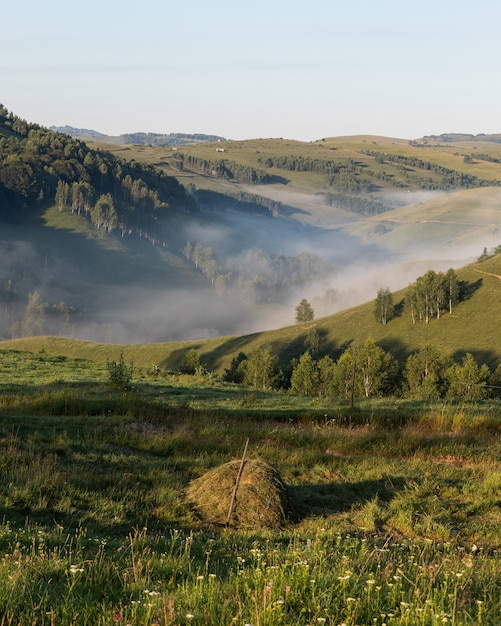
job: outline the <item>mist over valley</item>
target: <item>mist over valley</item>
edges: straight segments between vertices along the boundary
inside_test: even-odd
[[[311,302],[317,318],[372,300],[382,286],[393,290],[405,287],[425,271],[461,267],[499,244],[500,218],[501,145],[491,140],[428,144],[381,138],[336,138],[307,143],[271,139],[234,142],[199,135],[184,145],[110,144],[93,132],[87,145],[78,132],[72,137],[25,122],[3,108],[0,117],[0,249],[3,261],[0,271],[0,333],[3,338],[34,334],[52,334],[113,343],[165,342],[245,334],[294,324],[294,308],[303,297]]]

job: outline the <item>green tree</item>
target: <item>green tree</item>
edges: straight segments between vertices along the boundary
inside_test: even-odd
[[[490,371],[487,365],[478,366],[471,353],[467,353],[464,357],[461,365],[456,363],[447,370],[446,375],[449,385],[447,396],[452,399],[475,400],[485,398],[488,394],[487,383],[491,376]]]
[[[320,346],[320,337],[317,328],[310,328],[307,333],[305,340],[305,348],[313,358],[318,354]]]
[[[333,374],[332,386],[331,387],[333,395],[347,399],[351,397],[354,368],[356,373],[356,368],[355,357],[351,351],[347,350],[341,355],[336,364]]]
[[[244,372],[244,383],[257,389],[265,390],[273,388],[279,374],[278,358],[272,354],[267,348],[260,348],[250,354],[247,360],[243,361],[240,365]]]
[[[300,358],[298,364],[293,370],[291,378],[291,391],[299,395],[312,396],[318,394],[319,380],[319,371],[316,363],[309,352],[305,352]]]
[[[459,282],[457,274],[453,268],[451,268],[446,272],[445,279],[445,286],[446,294],[448,301],[449,309],[449,313],[452,314],[453,310],[453,306],[457,304],[460,300],[460,291]]]
[[[60,212],[69,207],[70,201],[70,185],[62,180],[58,181],[55,197],[55,201],[57,205]]]
[[[405,385],[409,396],[419,399],[426,400],[434,400],[439,399],[443,395],[445,388],[445,373],[447,368],[450,364],[448,358],[442,356],[437,349],[430,345],[424,347],[408,357],[403,372]]]
[[[326,356],[318,361],[317,365],[319,377],[318,394],[323,397],[331,396],[333,392],[336,366],[331,357]]]
[[[417,279],[416,284],[416,298],[420,319],[424,319],[427,325],[429,322],[430,318],[433,314],[435,307],[435,295],[437,283],[437,274],[432,270],[428,270],[425,274]]]
[[[314,318],[314,312],[311,306],[307,300],[303,298],[295,309],[296,313],[296,318],[295,316],[296,323],[306,323],[312,321]]]
[[[185,355],[183,363],[181,367],[181,371],[187,374],[194,375],[199,367],[201,366],[200,357],[199,353],[193,348],[189,350]]]
[[[247,355],[242,351],[240,351],[237,356],[233,357],[229,368],[225,368],[223,380],[227,382],[242,383],[244,379],[244,369],[240,366],[242,362],[247,360]]]
[[[374,313],[376,320],[381,322],[384,325],[394,317],[394,309],[393,296],[389,289],[390,288],[380,288],[378,291],[375,303]]]
[[[90,214],[92,222],[98,230],[103,229],[108,232],[110,232],[115,229],[118,224],[118,217],[114,205],[113,197],[109,193],[100,196],[95,205],[91,210]]]
[[[27,305],[26,305],[21,325],[21,331],[23,336],[31,336],[43,334],[45,319],[45,307],[41,300],[40,294],[36,291],[29,294]]]
[[[398,366],[393,356],[385,351],[375,343],[374,339],[368,337],[364,345],[353,349],[353,357],[356,363],[356,388],[358,393],[366,397],[387,395],[394,391],[395,381],[398,371]]]
[[[415,285],[409,285],[407,289],[404,301],[404,310],[411,315],[412,323],[415,325],[419,310],[418,301],[418,294],[417,289]]]

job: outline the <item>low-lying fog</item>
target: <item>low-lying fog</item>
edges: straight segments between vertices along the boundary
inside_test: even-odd
[[[42,301],[53,305],[64,302],[77,308],[81,314],[72,316],[68,323],[52,328],[52,334],[64,334],[88,340],[123,343],[200,339],[221,335],[239,335],[294,324],[295,308],[301,298],[308,298],[319,317],[374,299],[380,286],[395,290],[406,286],[429,269],[444,271],[450,267],[458,268],[477,258],[484,249],[498,245],[497,224],[465,225],[460,229],[451,227],[448,238],[445,230],[437,239],[433,222],[417,230],[415,239],[405,242],[405,236],[399,238],[398,225],[382,227],[369,218],[354,220],[352,214],[338,227],[331,223],[327,229],[300,221],[291,216],[263,217],[228,211],[224,213],[204,213],[177,232],[177,252],[181,257],[179,269],[192,277],[188,281],[162,281],[145,275],[130,282],[113,281],[113,268],[109,266],[104,274],[87,279],[85,272],[78,272],[78,266],[85,267],[86,259],[58,260],[58,250],[51,250],[53,276],[45,272],[34,273],[35,278],[29,283],[29,292],[39,291]],[[310,278],[306,283],[282,289],[274,301],[257,305],[245,302],[239,293],[220,294],[201,274],[192,281],[194,268],[179,252],[187,241],[213,249],[219,268],[258,276],[259,268],[245,267],[256,251],[288,257],[309,253],[330,264],[333,269],[322,277]],[[7,295],[5,286],[17,266],[25,274],[32,263],[40,270],[40,254],[34,243],[18,239],[17,243],[0,241],[4,261],[0,269],[0,292],[2,307],[0,334],[4,338],[13,333],[9,329],[26,315],[25,302],[16,309]],[[22,284],[22,277],[17,274],[13,284]]]

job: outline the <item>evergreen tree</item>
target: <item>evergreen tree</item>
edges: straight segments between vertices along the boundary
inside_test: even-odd
[[[229,368],[225,368],[223,380],[227,382],[242,383],[244,379],[244,368],[240,366],[242,362],[247,360],[247,356],[242,350],[237,356],[233,357]]]
[[[314,318],[314,312],[311,306],[307,300],[303,298],[295,309],[296,313],[296,318],[295,316],[296,323],[306,323],[312,321]]]

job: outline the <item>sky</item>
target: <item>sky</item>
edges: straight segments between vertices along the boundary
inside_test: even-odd
[[[3,4],[0,13],[0,102],[19,117],[46,126],[65,125],[96,130],[111,135],[137,132],[218,134],[230,139],[277,137],[307,141],[335,136],[365,134],[414,139],[427,135],[454,132],[501,133],[501,81],[499,77],[501,4],[498,0],[377,0],[223,0],[215,1],[201,0],[19,0]]]

